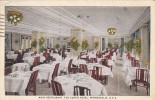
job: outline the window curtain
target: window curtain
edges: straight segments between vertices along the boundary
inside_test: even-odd
[[[25,47],[26,50],[29,46],[29,41],[27,36],[25,40],[26,41],[25,45],[26,49]]]
[[[31,36],[29,39],[29,48],[31,48]]]
[[[21,49],[24,49],[24,45],[25,39],[26,38],[22,37],[22,42]]]

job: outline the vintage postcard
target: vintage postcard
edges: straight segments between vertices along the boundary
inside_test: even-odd
[[[0,58],[1,56],[0,65],[0,100],[19,100],[23,99],[42,100],[70,99],[79,100],[84,99],[101,100],[129,100],[134,99],[155,100],[154,86],[155,82],[154,76],[155,64],[153,60],[155,55],[154,50],[155,31],[153,27],[155,23],[155,1],[153,0],[94,0],[85,0],[87,1],[77,0],[72,1],[68,0],[20,0],[0,0]]]

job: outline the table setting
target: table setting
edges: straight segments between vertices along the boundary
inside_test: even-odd
[[[57,76],[54,80],[60,83],[62,86],[63,91],[65,96],[73,96],[74,86],[78,85],[79,86],[83,86],[89,88],[91,91],[91,96],[99,96],[103,95],[101,96],[106,96],[107,94],[106,90],[104,86],[105,85],[103,85],[94,79],[90,76],[84,73],[78,73],[76,74],[70,74],[62,76]]]

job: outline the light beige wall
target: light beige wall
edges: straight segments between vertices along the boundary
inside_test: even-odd
[[[21,35],[17,33],[12,33],[12,49],[15,50],[19,50],[20,48],[21,43],[20,42]]]
[[[150,46],[149,42],[150,40],[150,33],[149,33],[146,25],[144,25],[140,28],[141,38],[141,53],[142,59],[141,57],[142,62],[142,66],[146,66],[145,65],[144,63],[150,61],[150,48],[149,50]]]
[[[61,49],[64,45],[67,47],[67,45],[70,40],[70,38],[68,37],[54,37],[52,38],[53,40],[53,46],[54,48],[56,44],[59,44],[60,46]],[[51,42],[52,42],[52,41],[51,40]]]

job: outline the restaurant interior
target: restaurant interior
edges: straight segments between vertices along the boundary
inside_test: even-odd
[[[144,6],[137,6],[132,7],[128,6],[5,6],[5,54],[4,75],[5,95],[22,96],[45,95],[56,96],[150,96],[150,20],[150,7]]]

